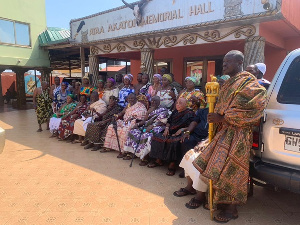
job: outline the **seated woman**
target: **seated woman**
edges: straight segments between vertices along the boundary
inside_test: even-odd
[[[195,89],[195,86],[200,84],[199,83],[196,77],[186,77],[185,80],[185,84],[186,88],[180,92],[179,97],[184,98],[188,101],[187,102],[188,108],[192,109],[195,113],[199,108],[204,108],[206,107],[206,103],[204,94],[198,89]]]
[[[143,103],[138,102],[135,94],[131,93],[128,97],[128,105],[124,108],[122,112],[117,115],[115,119],[117,120],[113,126],[113,124],[109,125],[107,129],[107,133],[105,138],[104,147],[108,149],[112,149],[117,151],[121,151],[117,158],[123,158],[124,156],[122,152],[124,152],[124,144],[127,139],[128,133],[136,123],[141,121],[145,119],[147,112],[147,110]],[[120,145],[120,150],[118,144],[118,142]],[[116,134],[116,129],[117,131],[117,137]],[[122,120],[120,119],[123,118]]]
[[[111,124],[112,120],[114,117],[114,115],[119,113],[122,111],[122,107],[118,105],[118,98],[112,95],[109,99],[109,103],[106,111],[102,115],[101,121],[97,122],[89,123],[87,127],[83,144],[87,145],[83,149],[88,149],[93,147],[93,151],[97,151],[98,150],[102,147],[104,143],[104,139],[107,132],[107,127]]]
[[[160,97],[161,106],[170,109],[172,109],[175,101],[178,94],[175,88],[171,87],[172,79],[172,77],[168,74],[164,74],[162,78],[162,86],[161,90],[157,91],[157,93],[156,95]]]
[[[73,134],[75,134],[79,136],[79,140],[74,140],[73,143],[82,143],[88,124],[96,120],[100,117],[102,117],[102,114],[107,110],[107,106],[105,102],[101,99],[99,99],[99,95],[97,91],[93,91],[91,95],[91,100],[90,104],[87,108],[87,109],[83,114],[82,118],[76,120],[74,126]]]
[[[54,110],[55,114],[59,108],[60,109],[61,106],[66,103],[67,99],[67,96],[71,93],[69,92],[71,91],[67,90],[68,84],[67,82],[62,82],[60,86],[62,87],[55,93],[53,101]]]
[[[97,88],[95,88],[98,93],[99,99],[102,99],[103,97],[104,91],[105,81],[101,80],[98,80]]]
[[[79,118],[81,117],[82,113],[86,110],[88,106],[87,97],[86,95],[81,95],[80,97],[80,101],[77,105],[76,107],[68,116],[61,120],[58,131],[58,137],[60,140],[64,140],[68,138],[73,133],[74,125],[75,121]],[[69,141],[72,141],[70,138]]]
[[[160,100],[158,96],[154,96],[151,100],[151,106],[147,113],[147,119],[136,124],[130,132],[129,131],[128,137],[124,146],[124,152],[128,152],[135,155],[141,159],[140,166],[144,166],[148,164],[148,155],[151,149],[151,143],[153,134],[157,134],[163,131],[169,115],[169,111],[165,108],[160,106]],[[122,159],[131,159],[134,155],[126,154],[128,155]]]
[[[107,80],[106,87],[104,91],[103,96],[102,98],[107,105],[109,104],[110,98],[111,96],[115,96],[117,99],[119,95],[119,90],[116,86],[115,84],[116,84],[115,80],[112,78],[108,78]]]
[[[150,97],[150,98],[154,97],[157,93],[157,92],[161,90],[162,84],[161,86],[162,76],[159,74],[154,74],[153,77],[153,85],[150,86],[148,90],[148,94]]]
[[[52,134],[53,135],[49,137],[56,137],[57,135],[57,131],[59,127],[61,120],[68,116],[75,108],[77,104],[77,103],[74,102],[74,96],[73,94],[69,94],[67,97],[67,102],[63,105],[60,108],[57,113],[56,112],[50,120],[49,127],[50,127],[50,131]]]
[[[174,176],[176,169],[176,162],[181,161],[181,136],[183,132],[189,125],[194,119],[195,113],[191,110],[187,108],[187,100],[184,98],[179,98],[176,103],[176,110],[174,110],[168,120],[164,133],[160,133],[153,136],[151,146],[150,157],[157,160],[148,165],[149,168],[151,168],[162,165],[162,160],[170,162],[167,174],[169,176]]]
[[[82,85],[80,89],[80,95],[85,95],[87,97],[87,101],[91,100],[90,99],[90,96],[94,89],[94,88],[90,86],[90,83],[89,78],[87,75],[83,77],[82,80]]]
[[[124,84],[123,88],[119,91],[119,102],[118,104],[123,107],[125,107],[127,106],[127,102],[126,100],[130,93],[134,93],[135,91],[133,85],[132,86],[133,75],[129,74],[128,74],[124,76],[124,81],[123,79]]]

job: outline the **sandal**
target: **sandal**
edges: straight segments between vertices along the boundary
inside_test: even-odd
[[[180,188],[179,190],[174,192],[173,195],[177,197],[181,197],[189,195],[195,195],[196,193],[196,191],[190,192],[192,191],[190,191],[185,188]]]
[[[72,144],[81,143],[82,143],[82,142],[78,140],[74,140],[73,142],[72,140]]]
[[[111,150],[106,148],[102,148],[104,149],[100,150],[101,154],[102,153],[110,152]]]
[[[81,141],[81,146],[85,146],[89,144],[89,142],[87,141],[83,141],[82,143]]]
[[[185,204],[186,207],[190,209],[195,209],[200,207],[203,203],[203,201],[199,200],[195,199],[197,198],[192,198],[189,202]]]
[[[36,132],[42,132],[43,131],[40,127]]]
[[[139,166],[144,166],[148,165],[149,161],[148,163],[148,160],[141,160],[141,163],[140,161]]]
[[[126,156],[126,155],[122,153],[118,153],[120,154],[116,157],[118,158],[122,158]]]
[[[233,219],[237,219],[238,217],[237,213],[235,216],[233,213],[231,213],[223,211],[221,211],[218,215],[213,218],[214,221],[218,223],[226,223]]]
[[[93,147],[95,145],[92,143],[87,144],[84,148],[85,149],[89,149]]]
[[[168,172],[165,174],[168,176],[174,176],[176,172],[176,169],[174,168],[168,168]]]
[[[125,158],[124,156],[123,159],[124,160],[130,160],[136,157],[132,154],[126,154]]]
[[[93,149],[90,151],[98,151],[101,147],[98,145],[94,145]]]
[[[160,164],[155,161],[147,165],[148,168],[153,168],[163,166],[163,164]]]

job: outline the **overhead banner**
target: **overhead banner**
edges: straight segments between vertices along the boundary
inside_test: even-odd
[[[186,28],[191,28],[197,25],[206,23],[230,21],[243,17],[264,13],[275,9],[277,0],[220,0],[216,1],[198,0],[142,0],[135,3],[127,4],[122,7],[117,8],[79,19],[71,20],[70,24],[71,32],[71,41],[78,43],[101,41],[110,39],[133,36],[143,34],[169,31]],[[123,4],[121,0],[120,3]]]

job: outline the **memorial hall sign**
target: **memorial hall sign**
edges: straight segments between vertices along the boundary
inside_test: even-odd
[[[184,32],[184,30],[211,24],[222,24],[243,18],[266,13],[266,11],[263,7],[263,0],[216,0],[214,1],[204,0],[144,0],[142,8],[140,8],[138,21],[134,6],[137,6],[139,2],[131,4],[131,6],[127,4],[121,7],[106,11],[82,18],[70,21],[71,33],[71,39],[74,43],[101,42],[107,40],[123,38],[128,38],[145,34],[149,35],[158,33],[169,32],[175,32],[179,34]],[[273,8],[277,7],[277,0],[267,0]]]

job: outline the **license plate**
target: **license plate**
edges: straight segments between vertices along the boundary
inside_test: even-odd
[[[285,142],[284,146],[285,150],[293,151],[295,152],[299,152],[300,154],[300,139],[299,137],[291,136],[286,135],[285,138]]]

